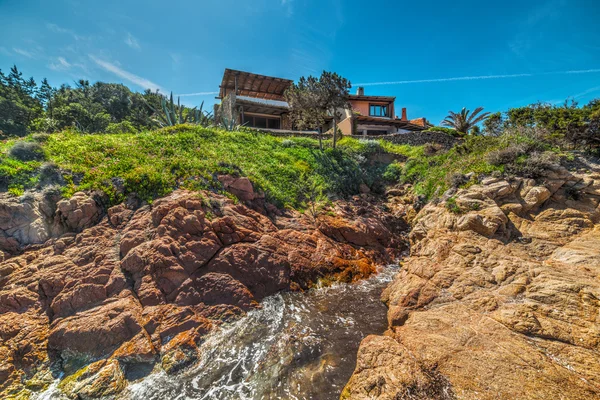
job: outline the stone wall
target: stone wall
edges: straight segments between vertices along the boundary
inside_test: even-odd
[[[415,146],[424,145],[428,143],[436,143],[441,145],[447,149],[451,148],[463,140],[440,132],[412,132],[404,134],[395,134],[375,136],[351,135],[343,137],[351,137],[357,139],[380,139],[389,141],[396,144],[406,144]],[[280,137],[306,137],[317,138],[317,134],[313,132],[307,131],[278,130],[255,129],[258,132]],[[322,137],[326,140],[331,138],[331,134],[324,133]]]
[[[424,145],[428,143],[434,143],[439,144],[448,149],[451,148],[462,141],[462,139],[439,132],[410,132],[412,133],[400,134],[395,134],[378,136],[374,136],[352,135],[351,137],[358,139],[381,139],[389,141],[396,144],[406,144],[415,146]]]

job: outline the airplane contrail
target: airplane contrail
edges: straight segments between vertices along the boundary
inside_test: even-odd
[[[433,83],[459,81],[482,80],[501,79],[518,78],[539,76],[552,75],[583,74],[596,73],[600,73],[600,69],[587,69],[585,70],[573,70],[538,73],[526,73],[512,74],[490,75],[468,76],[444,78],[412,80],[392,81],[361,83],[355,84],[352,86],[372,86],[395,85],[427,83]],[[178,94],[179,97],[187,97],[202,96],[215,95],[220,92],[201,92],[182,94]]]
[[[393,85],[411,84],[420,83],[428,83],[443,82],[460,81],[479,80],[500,79],[530,77],[548,75],[580,74],[596,73],[600,73],[600,69],[588,69],[586,70],[574,70],[539,73],[536,74],[532,73],[508,74],[500,75],[492,75],[470,76],[443,78],[431,79],[409,80],[397,81],[375,82],[354,84],[353,86],[370,86]]]
[[[175,96],[184,97],[201,96],[214,95],[220,93],[218,92],[197,92],[195,93],[182,94],[178,94]]]

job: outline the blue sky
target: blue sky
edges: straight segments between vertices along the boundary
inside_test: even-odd
[[[14,63],[28,76],[47,77],[52,85],[58,85],[80,79],[121,82],[138,91],[148,87],[183,95],[186,104],[213,103],[225,67],[294,79],[303,75],[318,74],[324,69],[338,72],[355,84],[365,84],[366,94],[396,95],[396,108],[407,107],[410,119],[423,116],[436,124],[451,110],[483,106],[489,111],[500,111],[538,101],[559,103],[570,97],[584,103],[600,95],[600,2],[596,0],[506,1],[409,1],[297,0],[112,1],[38,0],[0,0],[0,69],[7,71]]]

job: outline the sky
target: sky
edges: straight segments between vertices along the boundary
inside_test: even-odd
[[[296,80],[301,76],[318,75],[322,70],[334,71],[349,79],[355,90],[358,85],[365,86],[365,94],[396,96],[396,109],[407,107],[409,118],[425,117],[436,125],[451,111],[482,106],[488,111],[501,111],[539,101],[560,104],[569,98],[584,104],[600,95],[600,0],[408,1],[306,0],[188,0],[118,0],[87,1],[65,0],[0,0],[0,69],[6,72],[14,63],[27,77],[32,76],[39,82],[45,76],[54,87],[84,78],[90,81],[120,82],[139,92],[149,88],[179,95],[186,105],[213,105],[225,67]]]

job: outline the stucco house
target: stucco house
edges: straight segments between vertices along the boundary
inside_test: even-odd
[[[284,96],[285,90],[294,82],[291,80],[229,69],[225,69],[217,99],[221,99],[221,104],[215,106],[215,115],[226,121],[234,120],[246,126],[266,130],[295,130],[289,116],[289,107]],[[345,135],[375,135],[405,133],[423,130],[430,126],[425,118],[408,120],[406,114],[406,108],[402,108],[401,119],[395,115],[395,97],[381,96],[368,96],[364,94],[364,88],[359,87],[356,94],[350,94],[349,101],[352,108],[338,111],[342,116],[337,128]],[[323,131],[331,130],[333,122],[329,121],[328,126],[322,127]]]

